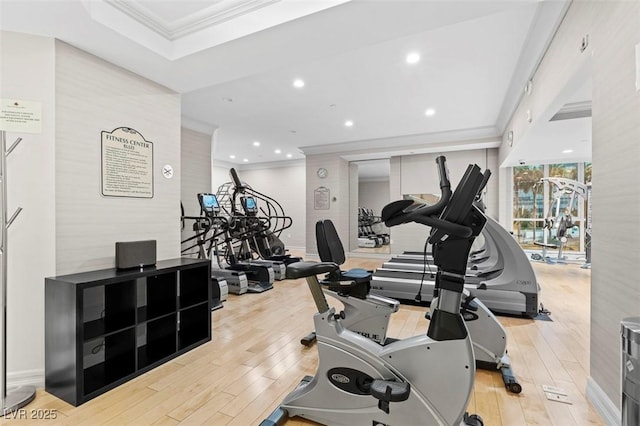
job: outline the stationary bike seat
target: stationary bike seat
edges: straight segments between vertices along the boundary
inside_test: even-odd
[[[336,263],[330,262],[322,262],[302,261],[289,264],[286,269],[286,277],[290,279],[295,279],[332,272],[339,269],[339,267]]]

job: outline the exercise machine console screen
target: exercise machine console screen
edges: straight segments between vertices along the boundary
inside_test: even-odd
[[[208,193],[202,193],[198,195],[198,199],[201,207],[204,212],[211,214],[215,213],[219,213],[220,209],[216,195]]]
[[[241,200],[242,205],[244,210],[247,215],[253,215],[257,214],[258,210],[256,202],[254,198],[252,197],[242,197]]]

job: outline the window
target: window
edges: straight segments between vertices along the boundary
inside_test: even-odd
[[[559,191],[557,184],[550,182],[547,178],[561,178],[579,182],[591,182],[591,163],[560,163],[558,164],[521,166],[513,168],[513,227],[514,233],[521,246],[526,249],[541,249],[540,242],[552,245],[549,250],[557,250],[561,246],[564,251],[584,251],[584,230],[586,202],[582,197]]]
[[[518,239],[519,243],[526,248],[531,248],[535,247],[535,243],[542,235],[542,231],[544,224],[544,195],[543,186],[541,180],[544,176],[544,170],[543,166],[520,166],[513,169],[514,176],[513,203],[514,233]]]

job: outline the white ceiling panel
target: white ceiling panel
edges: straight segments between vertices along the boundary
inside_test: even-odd
[[[303,158],[303,152],[359,150],[354,157],[363,158],[369,149],[378,158],[404,152],[421,152],[435,146],[439,150],[494,146],[499,141],[505,124],[521,94],[522,83],[528,80],[566,9],[567,1],[515,0],[511,1],[351,0],[218,0],[212,1],[91,0],[2,0],[0,7],[0,29],[38,34],[57,38],[183,94],[183,125],[202,131],[216,132],[216,158],[241,165],[245,158],[252,164]],[[422,55],[419,62],[410,66],[404,59],[412,50]],[[291,86],[294,78],[303,78],[306,84],[301,90]],[[427,108],[436,109],[433,117],[424,116]],[[345,120],[353,120],[353,127],[345,127]]]

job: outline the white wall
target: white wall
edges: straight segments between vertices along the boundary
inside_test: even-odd
[[[182,127],[181,130],[181,201],[185,210],[185,215],[196,216],[200,214],[200,207],[197,198],[197,193],[211,192],[212,178],[211,153],[211,135],[206,134]]]
[[[323,154],[319,155],[306,155],[306,253],[317,254],[317,249],[315,235],[315,225],[318,220],[325,219],[332,220],[346,251],[351,240],[350,225],[352,214],[357,212],[351,211],[350,188],[352,174],[348,162],[336,154]],[[314,191],[322,186],[330,190],[330,208],[326,210],[314,208]],[[320,167],[328,170],[328,176],[323,179],[317,176],[317,171]]]
[[[212,192],[216,193],[220,185],[225,184],[223,183],[231,182],[231,178],[228,171],[232,168],[236,168],[239,166],[229,163],[227,163],[215,160],[212,169]]]
[[[200,216],[200,206],[196,196],[199,193],[211,192],[212,179],[211,146],[211,136],[200,132],[182,127],[181,132],[181,201],[184,208],[185,216]],[[187,220],[184,224],[184,228],[181,233],[181,240],[185,240],[194,236],[193,225],[195,221]],[[186,248],[195,243],[193,240],[187,244],[182,248]]]
[[[9,211],[13,212],[18,205],[24,209],[10,230],[8,312],[8,385],[29,383],[41,387],[44,382],[44,277],[114,266],[114,242],[141,239],[158,239],[158,259],[179,256],[180,140],[180,100],[179,95],[72,47],[48,38],[3,32],[0,36],[1,50],[1,96],[42,103],[42,133],[34,135],[9,134],[9,143],[21,136],[24,140],[10,156],[7,174],[9,187]],[[154,167],[155,193],[153,199],[114,199],[100,196],[101,132],[123,126],[133,127],[154,143]],[[177,175],[171,180],[163,179],[159,168],[165,164],[173,165]]]
[[[58,275],[115,266],[114,245],[115,241],[157,240],[157,259],[162,260],[179,256],[180,228],[180,96],[174,92],[80,50],[58,41],[56,45],[56,260]],[[153,164],[154,198],[127,198],[107,197],[101,196],[101,132],[125,126],[135,129],[153,144]],[[164,178],[160,170],[166,163],[174,167],[173,179]]]
[[[262,168],[247,168],[237,169],[240,180],[250,185],[253,189],[274,199],[281,204],[286,215],[291,217],[293,222],[291,227],[283,231],[280,237],[287,248],[301,249],[305,247],[306,213],[306,203],[305,194],[306,186],[305,163],[300,161],[293,161],[288,165],[280,165],[276,167]]]
[[[593,114],[592,118],[593,192],[593,240],[592,261],[590,365],[592,379],[606,394],[613,403],[620,407],[620,322],[624,317],[640,315],[640,285],[637,278],[638,252],[640,245],[640,192],[638,184],[638,161],[640,154],[640,94],[636,85],[636,52],[640,43],[640,2],[593,2],[593,26],[591,30],[593,46]],[[589,16],[589,6],[576,5],[576,14]]]
[[[30,384],[41,387],[44,383],[44,277],[55,275],[55,139],[54,135],[55,123],[54,68],[55,60],[53,39],[43,37],[0,31],[0,98],[11,98],[42,103],[42,132],[38,134],[7,133],[7,143],[9,147],[19,136],[24,139],[7,159],[8,211],[10,215],[20,206],[23,210],[9,230],[7,251],[8,255],[7,360],[7,381],[9,386],[25,384]]]

